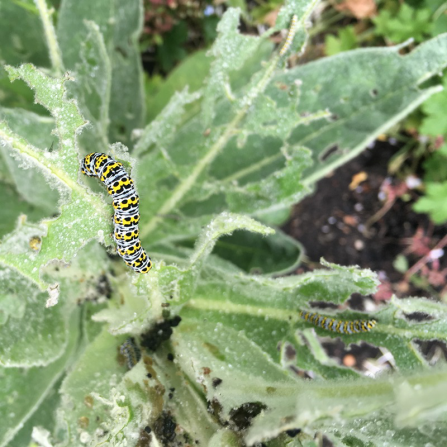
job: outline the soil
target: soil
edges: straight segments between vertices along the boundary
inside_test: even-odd
[[[360,155],[338,169],[329,176],[319,181],[314,194],[306,198],[294,207],[291,219],[282,229],[300,242],[305,246],[306,259],[300,271],[320,267],[319,261],[322,256],[328,261],[343,265],[357,265],[378,272],[386,290],[375,299],[388,299],[394,292],[398,297],[409,296],[421,296],[430,297],[436,294],[436,289],[418,288],[393,267],[393,263],[399,254],[404,253],[411,266],[423,256],[408,253],[409,246],[418,229],[430,236],[429,241],[431,248],[446,234],[447,225],[434,227],[427,215],[414,212],[412,206],[419,194],[411,189],[406,195],[407,201],[398,198],[389,210],[380,217],[375,213],[381,213],[385,203],[381,188],[385,181],[397,185],[402,182],[388,175],[388,165],[391,158],[400,148],[387,142],[376,141],[373,147],[367,149]],[[360,172],[365,179],[354,188],[351,183]],[[373,216],[378,218],[372,223]],[[443,256],[440,261],[445,263]]]
[[[294,207],[291,219],[283,228],[285,232],[300,241],[305,249],[305,258],[297,273],[321,267],[319,261],[322,256],[328,261],[343,265],[356,265],[378,272],[382,283],[378,293],[373,297],[376,301],[387,300],[394,294],[398,297],[416,296],[439,299],[439,292],[445,285],[445,280],[439,287],[419,287],[405,278],[405,274],[394,269],[393,263],[399,254],[405,254],[410,267],[423,257],[414,253],[408,253],[408,249],[418,231],[423,231],[427,238],[428,245],[432,248],[447,234],[447,225],[435,227],[426,214],[415,213],[412,207],[419,194],[413,191],[409,192],[407,201],[398,198],[389,210],[368,227],[372,217],[383,211],[384,203],[381,196],[382,185],[387,182],[398,186],[401,182],[388,174],[389,160],[400,148],[386,142],[376,142],[373,148],[366,149],[363,153],[319,182],[313,195],[309,196]],[[340,364],[366,370],[367,359],[380,357],[382,353],[378,348],[366,343],[345,345],[340,339],[329,339],[322,343],[329,356],[338,359]],[[447,358],[447,347],[443,342],[435,341],[419,342],[422,354],[430,361],[440,357]],[[349,301],[350,307],[359,310],[365,310],[365,302],[369,299],[354,294]],[[350,188],[351,182],[360,172],[366,179],[353,189]],[[440,260],[439,270],[447,269],[447,263],[444,255]],[[414,319],[424,318],[423,314],[413,314]],[[325,307],[330,303],[318,303]]]

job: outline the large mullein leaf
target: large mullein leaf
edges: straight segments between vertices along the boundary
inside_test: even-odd
[[[58,36],[66,68],[74,69],[81,60],[81,50],[92,26],[84,24],[85,19],[96,23],[103,37],[106,50],[110,61],[111,77],[109,113],[110,119],[109,136],[111,143],[119,141],[127,145],[130,141],[130,135],[133,130],[143,125],[144,109],[142,71],[138,46],[138,40],[142,25],[142,4],[137,0],[122,2],[118,0],[104,0],[92,2],[88,0],[64,0],[61,5],[58,20]]]
[[[44,307],[42,294],[34,284],[12,269],[1,269],[1,288],[0,303],[9,302],[9,313],[0,326],[1,349],[0,356],[0,374],[3,383],[1,401],[9,404],[0,406],[5,415],[0,423],[0,445],[24,445],[25,439],[29,440],[33,425],[41,425],[47,429],[52,429],[55,422],[55,403],[59,404],[59,388],[64,376],[78,356],[97,336],[101,329],[100,325],[91,322],[91,313],[102,308],[101,300],[105,300],[104,271],[108,266],[107,259],[99,244],[93,242],[80,251],[70,267],[61,268],[54,264],[45,269],[45,275],[50,283],[56,281],[61,284],[61,304],[50,309]],[[78,305],[85,300],[91,300],[82,307]]]
[[[50,63],[41,21],[36,7],[32,3],[5,1],[0,3],[0,40],[2,44],[0,50],[0,91],[2,106],[7,107],[19,107],[45,114],[45,110],[39,105],[33,103],[33,95],[23,82],[11,85],[6,71],[2,65],[7,64],[13,65],[28,62],[44,67],[49,67]]]
[[[275,78],[276,85],[288,85],[297,80],[302,81],[300,101],[298,111],[302,113],[312,113],[328,107],[332,115],[331,120],[314,122],[295,129],[290,139],[291,143],[304,145],[312,150],[313,165],[305,171],[303,181],[307,184],[312,184],[332,170],[359,154],[372,141],[380,134],[400,120],[433,94],[439,91],[441,87],[418,88],[424,81],[439,74],[447,65],[447,33],[425,42],[408,54],[403,56],[399,53],[400,47],[363,49],[345,52],[330,58],[326,58],[304,65],[299,66]],[[269,92],[278,102],[285,96],[285,92],[272,84]]]
[[[12,79],[22,78],[36,91],[36,100],[49,109],[55,121],[55,128],[53,132],[59,140],[59,148],[55,151],[43,150],[34,146],[12,130],[4,120],[0,124],[0,138],[3,145],[22,167],[39,171],[49,184],[58,191],[61,197],[59,204],[62,212],[58,217],[41,222],[39,229],[19,228],[13,233],[5,237],[1,249],[0,260],[3,265],[14,268],[44,289],[47,284],[40,278],[40,268],[55,258],[69,262],[79,249],[91,238],[105,238],[104,231],[110,224],[110,213],[99,197],[91,195],[79,182],[79,163],[76,151],[76,134],[84,122],[75,104],[65,98],[64,81],[48,77],[29,64],[18,69],[7,67]],[[41,248],[36,252],[28,245],[32,236],[42,239]]]
[[[1,395],[1,401],[6,404],[0,406],[0,413],[2,417],[2,422],[0,422],[0,446],[2,447],[11,445],[10,442],[26,422],[34,413],[39,411],[47,396],[53,392],[53,388],[60,380],[64,373],[66,368],[70,365],[79,335],[76,330],[79,320],[79,311],[71,314],[71,328],[66,349],[60,358],[44,367],[18,368],[8,368],[0,367],[0,375],[2,386],[0,391]]]

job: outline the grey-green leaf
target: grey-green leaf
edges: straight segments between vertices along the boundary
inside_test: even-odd
[[[312,150],[314,165],[305,171],[304,182],[310,185],[332,170],[358,154],[381,133],[401,119],[439,89],[436,87],[424,89],[417,88],[421,83],[442,71],[447,65],[447,35],[443,34],[426,42],[405,56],[399,54],[400,47],[388,48],[372,48],[347,52],[328,58],[324,58],[304,65],[300,65],[276,77],[267,92],[277,101],[282,100],[287,93],[276,86],[283,84],[288,86],[298,79],[302,82],[300,102],[297,110],[301,113],[312,113],[328,108],[333,117],[328,123],[322,120],[313,122],[306,126],[297,127],[290,138],[291,143],[306,146]]]
[[[76,64],[80,62],[81,48],[89,32],[88,25],[83,24],[85,19],[95,22],[103,36],[112,71],[112,79],[109,111],[110,119],[109,138],[111,142],[120,141],[125,144],[129,144],[131,131],[142,126],[144,118],[144,107],[142,73],[138,44],[138,39],[142,25],[142,6],[139,0],[131,0],[124,3],[118,0],[109,1],[103,0],[92,2],[88,0],[64,0],[61,5],[58,20],[58,37],[63,56],[65,66],[69,69],[74,69]]]

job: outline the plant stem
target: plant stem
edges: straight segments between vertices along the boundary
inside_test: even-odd
[[[51,18],[52,11],[49,11],[45,0],[34,0],[39,12],[42,22],[47,43],[49,51],[50,59],[54,70],[57,76],[59,76],[63,73],[64,69],[60,49],[57,40],[55,30]]]

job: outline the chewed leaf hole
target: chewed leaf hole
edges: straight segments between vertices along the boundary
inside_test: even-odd
[[[239,407],[231,410],[229,415],[231,424],[238,430],[243,430],[249,427],[251,423],[251,420],[267,408],[266,405],[260,402],[248,402],[243,404]]]
[[[410,321],[420,322],[433,320],[433,317],[430,315],[426,313],[422,312],[415,312],[411,313],[405,314],[405,318]]]

